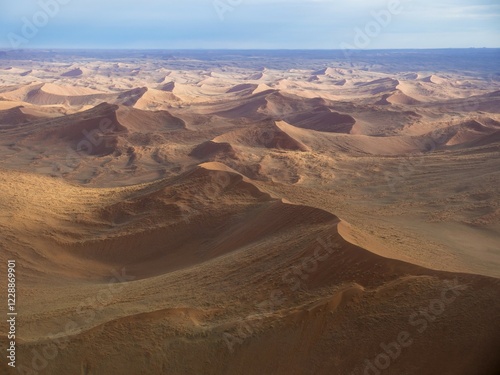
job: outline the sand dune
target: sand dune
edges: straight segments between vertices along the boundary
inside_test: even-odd
[[[246,79],[249,80],[253,80],[257,81],[260,80],[264,80],[265,78],[264,73],[262,72],[258,72],[251,75]]]
[[[398,90],[395,93],[385,96],[376,104],[389,104],[410,105],[417,105],[421,103],[417,100],[409,96]]]
[[[224,103],[220,108],[218,111],[214,112],[214,114],[227,118],[251,118],[255,119],[264,117],[265,115],[260,113],[260,111],[265,109],[267,105],[267,101],[266,96],[270,93],[274,93],[275,89],[271,91],[266,91],[255,94],[242,100],[238,100],[231,103]]]
[[[274,90],[271,87],[265,84],[258,84],[254,91],[253,90],[252,94],[256,94],[267,91],[272,90]]]
[[[211,141],[207,141],[197,146],[191,151],[189,155],[194,157],[198,159],[204,159],[208,160],[218,156],[232,158],[236,158],[236,153],[233,147],[228,143],[219,143]]]
[[[430,100],[435,97],[433,89],[428,87],[420,82],[415,82],[405,81],[400,83],[396,88],[405,95],[413,98],[421,102],[426,102]]]
[[[341,68],[337,68],[327,67],[322,69],[314,71],[313,74],[316,75],[325,75],[330,77],[347,76],[351,75],[352,74],[352,70],[348,70]]]
[[[5,110],[0,110],[0,125],[8,125],[13,126],[31,121],[33,121],[36,117],[25,113],[22,106],[19,106]]]
[[[395,90],[400,84],[398,80],[391,78],[382,78],[371,81],[367,82],[363,82],[357,83],[357,86],[369,89],[371,94],[375,95],[383,92]]]
[[[159,132],[163,130],[172,130],[187,129],[184,121],[172,115],[167,111],[146,111],[133,108],[121,107],[116,112],[118,121],[130,131],[147,133],[152,132]]]
[[[43,92],[60,96],[79,96],[94,95],[105,94],[104,92],[92,89],[85,87],[79,87],[63,85],[57,85],[48,83],[43,85],[41,89]]]
[[[271,116],[284,118],[293,113],[312,109],[313,107],[324,105],[324,100],[320,98],[304,99],[300,97],[279,92],[271,92],[265,98],[267,103],[264,111]]]
[[[29,126],[34,128],[31,135],[26,138],[23,142],[57,142],[61,140],[68,144],[76,150],[82,149],[86,154],[103,156],[115,152],[118,142],[118,134],[128,132],[127,128],[121,125],[116,118],[116,110],[118,107],[106,104],[102,104],[84,113],[66,117],[63,121],[54,121],[50,123],[45,122],[41,123],[33,123]],[[98,137],[93,145],[89,140],[83,143],[85,133],[92,137]],[[85,119],[87,114],[91,114],[91,118]]]
[[[217,137],[212,141],[217,142],[228,142],[250,147],[257,146],[268,148],[296,151],[305,151],[309,149],[306,146],[289,135],[276,126],[273,121],[266,121],[259,126],[255,126],[242,130],[238,130],[227,133]]]
[[[246,94],[250,93],[254,93],[258,86],[259,85],[251,84],[241,84],[233,87],[226,91],[226,93],[234,93],[243,92]]]
[[[304,129],[308,129],[317,131],[349,134],[353,126],[357,122],[354,118],[348,115],[334,112],[325,107],[316,107],[313,111],[309,111],[285,118],[285,121],[293,125]]]
[[[341,79],[343,80],[334,81],[333,84],[337,86],[344,86],[346,85],[348,81],[345,79]]]
[[[447,82],[446,79],[444,79],[436,75],[430,75],[432,76],[425,77],[421,79],[423,82],[427,82],[439,85],[443,84]]]
[[[163,91],[172,92],[174,90],[175,86],[175,82],[168,82],[158,87],[158,89]]]
[[[47,105],[63,105],[78,106],[92,104],[97,104],[106,98],[106,94],[101,92],[83,87],[74,87],[51,84],[34,84],[23,88],[2,94],[3,97],[9,100],[15,100],[42,106]]]
[[[133,105],[134,107],[139,109],[148,110],[165,109],[178,104],[182,100],[167,90],[166,92],[163,90],[157,90],[149,88],[140,97]]]
[[[471,142],[485,137],[498,131],[497,129],[487,127],[475,120],[471,120],[455,126],[453,136],[447,141],[446,145],[451,146]]]
[[[480,137],[476,137],[475,136],[473,140],[468,140],[468,141],[465,145],[469,147],[479,147],[489,145],[493,145],[494,148],[496,146],[495,145],[499,143],[500,139],[500,131],[496,129],[496,131],[489,133],[491,134],[484,135]]]
[[[416,80],[420,78],[420,75],[417,73],[408,73],[402,76],[405,78],[403,79],[408,80]]]
[[[45,84],[41,83],[33,83],[28,85],[18,85],[6,88],[2,92],[2,97],[4,100],[17,101],[26,101],[29,93],[36,90],[40,89]]]

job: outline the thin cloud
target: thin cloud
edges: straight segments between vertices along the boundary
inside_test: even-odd
[[[188,0],[184,1],[150,0],[145,3],[122,0],[74,0],[63,6],[56,16],[31,39],[25,47],[52,47],[153,48],[336,48],[343,42],[350,42],[358,30],[363,28],[374,19],[373,12],[384,12],[387,8],[387,0],[351,0],[347,1],[317,0],[243,0],[240,5],[231,6],[229,0]],[[471,47],[500,47],[500,4],[492,0],[401,0],[402,13],[392,16],[390,21],[373,40],[368,48],[400,48],[405,46],[405,37],[409,48],[431,48],[452,46]],[[37,1],[4,2],[0,16],[0,46],[9,47],[8,34],[22,32],[23,20],[30,19],[40,8]],[[222,20],[215,6],[215,1],[229,4]],[[464,31],[468,33],[467,38],[463,38]]]

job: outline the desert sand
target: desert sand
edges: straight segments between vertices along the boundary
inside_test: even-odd
[[[0,265],[16,259],[18,299],[17,371],[23,374],[79,375],[340,374],[495,375],[500,368],[500,169],[500,79],[496,73],[499,52],[454,51],[448,60],[387,52],[383,57],[359,54],[350,60],[337,56],[287,56],[285,52],[189,53],[13,51],[0,58]],[[7,323],[0,323],[2,350],[6,344]],[[7,282],[1,280],[2,296]]]

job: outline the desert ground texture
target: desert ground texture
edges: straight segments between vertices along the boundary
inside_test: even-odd
[[[494,375],[500,372],[500,254],[500,50],[474,49],[466,50],[332,52],[315,51],[0,51],[0,276],[10,259],[16,261],[17,293],[17,368],[0,367],[0,374],[101,375],[306,375],[310,374],[347,375]],[[7,323],[2,316],[0,336],[2,352],[7,348]],[[7,292],[7,280],[2,275],[0,294]],[[7,307],[2,296],[2,315]]]

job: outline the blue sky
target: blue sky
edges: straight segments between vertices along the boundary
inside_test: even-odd
[[[146,0],[140,1],[118,0],[18,0],[2,2],[0,6],[0,47],[41,48],[99,48],[224,49],[268,48],[273,49],[337,49],[347,46],[370,49],[387,48],[433,48],[500,47],[500,2],[496,0],[210,0]],[[52,4],[48,9],[42,4]],[[47,15],[46,8],[53,14]]]

